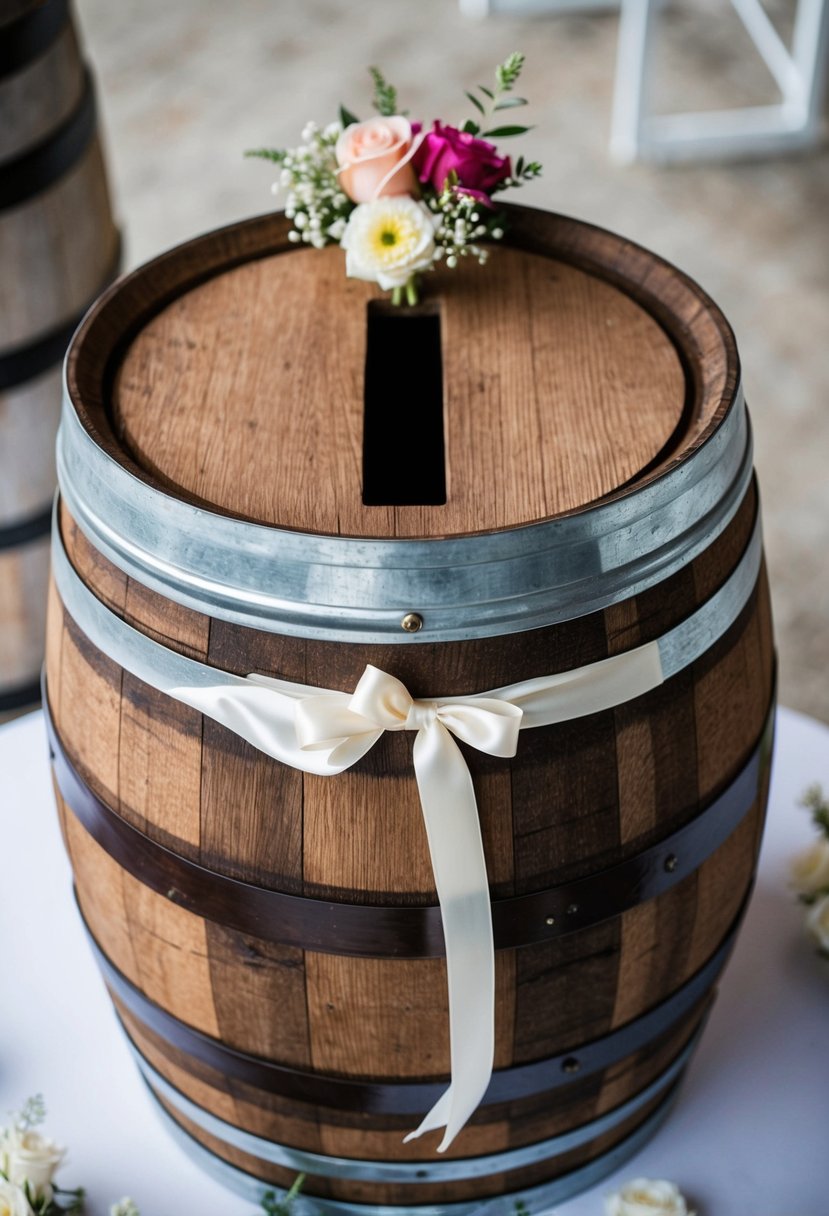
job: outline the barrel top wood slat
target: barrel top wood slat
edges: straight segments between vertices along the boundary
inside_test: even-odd
[[[598,1167],[628,1132],[642,1137],[688,1061],[752,887],[767,790],[769,708],[774,696],[773,646],[749,435],[733,335],[715,304],[683,274],[625,239],[565,217],[510,207],[511,232],[488,266],[435,272],[419,310],[397,312],[373,285],[345,278],[342,251],[295,248],[284,215],[261,216],[194,239],[124,277],[89,311],[69,351],[47,694],[57,788],[82,914],[120,1016],[154,1094],[198,1145],[258,1178],[288,1183],[294,1148],[324,1155],[307,1168],[310,1201],[374,1205],[476,1202]],[[203,718],[155,670],[183,671],[174,654],[208,665],[183,681],[255,673],[351,693],[369,663],[399,678],[415,699],[456,696],[575,669],[657,643],[665,682],[598,711],[523,731],[512,758],[459,744],[474,787],[495,928],[494,1084],[442,1160],[435,1135],[403,1144],[451,1071],[447,965],[434,940],[436,891],[410,732],[388,730],[355,765],[329,778],[276,761],[209,715]],[[427,346],[439,327],[447,504],[363,505],[364,440],[375,392],[405,417],[395,457],[416,467],[417,394],[403,412],[394,388],[421,351],[387,353],[409,323]],[[422,616],[416,639],[401,627],[400,604]],[[240,1128],[273,1142],[251,1145]],[[236,610],[266,600],[267,612]]]
[[[259,522],[322,533],[350,535],[435,535],[512,526],[580,507],[635,477],[659,452],[679,423],[685,399],[685,382],[677,352],[660,326],[631,297],[576,268],[528,253],[499,248],[487,266],[430,276],[425,289],[442,297],[443,357],[449,489],[445,507],[365,507],[361,497],[362,396],[367,302],[379,293],[370,285],[345,280],[343,254],[335,248],[277,255],[233,268],[171,302],[141,330],[126,353],[114,390],[114,408],[124,441],[135,459],[169,486]],[[402,365],[388,384],[389,411],[407,371]],[[418,425],[417,416],[401,418],[402,434]],[[388,458],[406,461],[405,445]],[[413,345],[412,362],[423,356]]]
[[[684,459],[715,430],[733,402],[740,371],[732,334],[720,313],[695,284],[654,256],[607,232],[549,214],[542,228],[528,209],[514,208],[508,243],[494,250],[489,264],[426,275],[424,310],[440,314],[447,501],[441,506],[364,506],[362,500],[363,389],[369,302],[406,322],[405,310],[392,310],[375,285],[346,279],[342,251],[297,249],[287,242],[287,220],[275,213],[197,238],[136,271],[103,299],[83,327],[68,366],[69,393],[83,425],[101,447],[142,480],[179,498],[234,517],[315,534],[379,538],[429,538],[489,533],[564,515],[646,484]],[[389,410],[395,409],[395,377],[406,377],[405,364],[389,377]],[[388,458],[406,461],[405,441]],[[418,418],[401,418],[403,437]]]

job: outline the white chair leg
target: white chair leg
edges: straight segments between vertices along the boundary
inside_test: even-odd
[[[792,50],[788,50],[775,30],[759,0],[732,0],[733,6],[783,94],[780,104],[735,108],[731,110],[654,115],[649,113],[648,89],[656,0],[622,0],[610,149],[612,157],[623,164],[639,159],[664,162],[777,154],[812,145],[823,136],[822,102],[829,37],[829,0],[798,0]]]

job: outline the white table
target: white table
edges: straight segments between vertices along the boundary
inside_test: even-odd
[[[603,1194],[624,1179],[643,1174],[674,1179],[705,1216],[826,1216],[829,1206],[827,1135],[829,1128],[829,961],[818,958],[802,931],[802,910],[787,889],[786,874],[790,855],[814,839],[808,813],[796,805],[805,785],[818,780],[829,790],[829,727],[791,711],[780,711],[769,817],[756,890],[712,1015],[674,1111],[656,1137],[614,1177],[556,1209],[563,1216],[603,1216]],[[43,1091],[50,1111],[46,1131],[71,1148],[59,1181],[87,1187],[89,1216],[106,1216],[111,1201],[129,1193],[147,1216],[252,1216],[253,1208],[202,1174],[162,1130],[117,1026],[77,916],[52,799],[42,718],[39,711],[0,728],[0,1113],[18,1107],[31,1092]]]

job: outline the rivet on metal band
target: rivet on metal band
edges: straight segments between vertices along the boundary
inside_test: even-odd
[[[410,644],[495,636],[547,626],[603,609],[667,579],[703,552],[733,519],[752,477],[752,449],[749,423],[741,391],[716,431],[688,458],[648,484],[563,517],[494,532],[436,539],[388,540],[312,535],[237,519],[198,507],[155,488],[112,458],[84,428],[66,390],[57,450],[58,481],[68,509],[94,547],[133,579],[183,605],[218,619],[281,634],[339,641]],[[414,634],[400,627],[413,602],[425,625]]]
[[[295,1068],[238,1050],[190,1026],[142,993],[107,957],[84,920],[89,940],[108,987],[125,1009],[160,1040],[192,1060],[201,1062],[222,1076],[295,1101],[370,1114],[404,1115],[418,1112],[434,1103],[446,1087],[444,1081],[363,1081]],[[749,889],[726,937],[704,965],[672,994],[645,1013],[601,1037],[549,1058],[494,1071],[482,1105],[489,1106],[551,1092],[609,1067],[670,1032],[705,999],[725,964],[750,897]],[[577,1076],[567,1072],[562,1066],[569,1059],[578,1061]],[[187,1068],[187,1060],[177,1054],[177,1062]]]
[[[520,1199],[527,1213],[541,1213],[591,1187],[613,1172],[638,1152],[655,1133],[667,1116],[676,1097],[678,1086],[676,1082],[661,1104],[635,1131],[607,1152],[590,1162],[552,1181],[494,1198],[442,1204],[395,1205],[357,1204],[300,1194],[294,1202],[296,1216],[315,1216],[319,1212],[351,1216],[515,1216],[516,1201]],[[279,1192],[272,1183],[266,1183],[234,1167],[199,1143],[157,1101],[157,1115],[185,1152],[204,1170],[225,1186],[253,1204],[260,1205],[266,1192]]]
[[[227,1144],[264,1161],[319,1177],[330,1177],[380,1183],[394,1182],[419,1185],[485,1177],[553,1159],[577,1148],[611,1131],[670,1088],[679,1078],[696,1048],[703,1029],[703,1022],[667,1068],[646,1087],[619,1106],[570,1131],[520,1147],[469,1158],[416,1162],[406,1162],[344,1158],[281,1145],[228,1123],[192,1101],[157,1071],[127,1035],[127,1041],[142,1074],[153,1092],[196,1126]]]
[[[254,936],[310,951],[361,957],[405,958],[441,956],[444,952],[439,906],[402,906],[332,902],[259,887],[206,868],[170,850],[129,823],[88,788],[67,755],[51,716],[45,682],[42,699],[56,782],[63,801],[100,847],[130,874],[152,890],[197,915]],[[773,702],[759,743],[728,788],[696,816],[671,835],[614,866],[563,885],[491,903],[495,949],[515,948],[544,941],[592,926],[666,892],[699,867],[724,843],[754,806],[766,771],[774,718]]]

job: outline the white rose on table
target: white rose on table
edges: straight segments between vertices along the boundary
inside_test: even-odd
[[[9,1181],[0,1178],[0,1216],[33,1216],[31,1207],[22,1189]]]
[[[435,231],[441,220],[424,204],[406,196],[391,196],[358,205],[351,214],[340,242],[342,248],[346,250],[346,274],[350,277],[376,282],[385,290],[403,287],[415,273],[429,267],[435,259]]]
[[[825,888],[829,888],[829,839],[821,837],[808,848],[795,856],[791,864],[790,871],[792,885],[800,895],[810,896]]]
[[[806,926],[807,930],[817,943],[822,951],[829,954],[829,894],[820,898],[810,907],[806,917]]]
[[[607,1196],[605,1206],[606,1216],[696,1216],[688,1208],[684,1198],[675,1184],[669,1181],[637,1178],[622,1185],[620,1189]]]
[[[35,1130],[21,1130],[13,1127],[7,1129],[0,1144],[0,1165],[10,1184],[21,1188],[26,1181],[34,1199],[51,1201],[53,1194],[52,1182],[56,1171],[65,1157],[65,1150]],[[0,1216],[4,1216],[3,1209],[0,1205]]]

